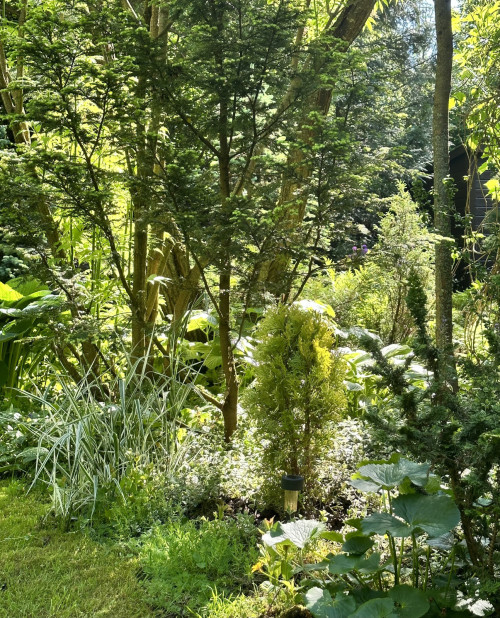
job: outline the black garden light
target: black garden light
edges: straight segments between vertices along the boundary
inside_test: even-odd
[[[304,487],[304,477],[300,475],[283,475],[281,481],[281,488],[284,489],[284,507],[286,512],[294,512],[297,510],[298,494]]]

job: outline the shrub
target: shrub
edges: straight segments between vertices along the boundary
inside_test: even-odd
[[[337,320],[342,327],[361,326],[378,333],[385,343],[406,342],[414,331],[414,324],[405,302],[408,287],[407,282],[410,273],[416,271],[424,288],[430,292],[433,288],[434,256],[433,248],[435,237],[427,228],[423,218],[408,192],[401,187],[399,193],[390,198],[390,207],[380,220],[378,240],[365,255],[359,249],[348,261],[350,268],[340,274],[330,267],[327,271],[330,285],[318,285],[318,281],[309,283],[305,292],[328,303],[333,307]]]
[[[345,399],[342,382],[345,371],[344,362],[332,351],[335,341],[334,334],[325,316],[316,311],[304,309],[299,303],[290,307],[280,306],[268,312],[259,326],[256,336],[260,342],[255,353],[255,358],[258,364],[255,369],[255,384],[246,392],[246,401],[250,415],[255,419],[260,437],[264,440],[263,463],[277,480],[283,473],[305,475],[308,494],[314,493],[318,462],[332,439],[335,420],[340,418],[345,406]]]

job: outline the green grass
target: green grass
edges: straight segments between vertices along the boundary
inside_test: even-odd
[[[138,566],[136,560],[119,555],[115,548],[100,545],[79,532],[64,533],[55,528],[41,526],[40,522],[48,507],[33,496],[25,496],[16,484],[4,483],[0,483],[0,618],[152,618],[153,614],[144,601],[144,593],[140,588],[135,575]]]

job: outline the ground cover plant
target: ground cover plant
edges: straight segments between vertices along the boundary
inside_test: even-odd
[[[413,618],[448,615],[459,616],[492,615],[493,606],[474,597],[467,598],[467,588],[460,590],[460,581],[457,577],[460,561],[457,557],[459,546],[452,533],[460,520],[460,514],[450,495],[442,491],[439,478],[430,474],[428,465],[415,463],[396,456],[387,461],[365,462],[351,482],[355,487],[363,491],[382,491],[384,508],[367,516],[348,520],[346,533],[328,531],[321,522],[313,520],[299,520],[285,524],[275,523],[264,536],[260,559],[255,568],[264,573],[273,589],[285,590],[291,602],[302,601],[316,618],[373,616],[388,617],[404,616]],[[341,551],[327,554],[310,550],[321,538],[341,545]],[[324,557],[320,562],[310,560],[312,556]]]
[[[196,611],[202,611],[209,603],[214,594],[229,597],[237,588],[251,590],[251,568],[256,558],[256,541],[257,533],[252,518],[241,515],[236,520],[227,522],[221,519],[181,522],[173,522],[155,529],[144,539],[139,552],[144,576],[143,584],[148,601],[156,608],[161,608],[167,616],[187,616]]]

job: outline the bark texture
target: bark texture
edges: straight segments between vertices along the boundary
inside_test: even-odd
[[[436,230],[443,239],[436,244],[436,277],[435,281],[436,301],[436,342],[439,353],[438,368],[443,385],[456,391],[458,387],[453,347],[452,303],[453,282],[451,253],[453,242],[451,238],[451,220],[452,202],[448,183],[449,173],[449,99],[450,95],[453,51],[453,40],[451,18],[451,0],[434,0],[437,48],[437,59],[433,114],[434,192],[434,221]]]

